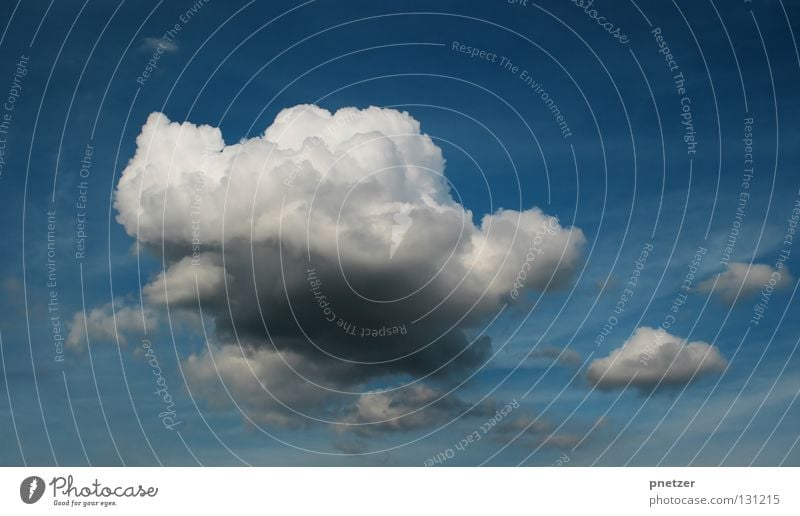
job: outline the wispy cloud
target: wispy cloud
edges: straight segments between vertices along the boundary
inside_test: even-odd
[[[160,48],[162,52],[171,53],[178,51],[178,44],[174,41],[169,41],[163,38],[151,37],[144,37],[140,46],[140,49],[147,52],[157,52]]]

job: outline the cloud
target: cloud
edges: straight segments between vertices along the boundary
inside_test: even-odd
[[[492,440],[505,444],[511,443],[529,448],[545,447],[566,448],[575,446],[581,439],[581,435],[574,433],[556,433],[555,429],[556,425],[551,421],[543,419],[526,411],[508,419],[500,421],[492,431]],[[583,435],[587,434],[584,429]]]
[[[661,329],[655,329],[648,327],[639,327],[621,347],[614,350],[606,357],[593,360],[587,369],[587,378],[591,385],[603,390],[622,388],[629,386],[643,390],[650,390],[658,385],[662,387],[684,385],[695,379],[708,374],[722,372],[728,363],[717,347],[701,341],[688,342]]]
[[[417,383],[401,390],[362,394],[341,422],[351,426],[338,428],[351,431],[360,436],[365,437],[381,432],[406,432],[449,422],[462,415],[485,416],[494,412],[494,402],[486,402],[475,407],[453,395],[447,395],[429,386]]]
[[[169,301],[170,306],[195,306],[199,303],[211,301],[218,294],[224,290],[224,269],[218,264],[213,261],[213,255],[205,255],[195,260],[191,257],[185,257],[171,266],[168,275],[163,271],[152,281],[143,287],[143,293],[151,305],[164,305]]]
[[[67,348],[77,351],[82,351],[86,349],[86,332],[88,331],[90,342],[95,343],[118,342],[122,345],[127,345],[126,333],[134,333],[140,335],[144,334],[144,323],[153,328],[156,322],[156,314],[151,310],[147,309],[143,311],[136,307],[127,306],[121,301],[116,304],[116,311],[111,303],[92,309],[86,314],[82,311],[74,314],[70,327],[70,331],[66,341]]]
[[[752,264],[736,262],[729,262],[726,271],[704,281],[698,285],[698,292],[713,292],[729,305],[734,304],[739,299],[753,295],[757,293],[768,285],[775,289],[785,288],[791,285],[794,280],[787,269],[778,270],[768,265],[762,264]]]
[[[197,310],[199,301],[212,329],[209,348],[183,360],[191,388],[214,407],[234,406],[217,377],[217,369],[235,401],[257,420],[292,425],[308,414],[325,414],[332,406],[347,405],[335,391],[356,392],[377,381],[393,384],[413,378],[425,378],[424,389],[395,395],[391,407],[405,407],[422,395],[432,382],[459,382],[488,359],[492,341],[479,333],[483,324],[512,299],[511,289],[545,291],[566,286],[580,263],[586,239],[580,229],[561,225],[557,219],[534,207],[521,211],[503,209],[478,217],[453,199],[442,152],[409,113],[379,108],[344,108],[333,113],[310,104],[282,110],[262,135],[226,145],[219,127],[172,122],[160,112],[150,115],[136,140],[137,149],[121,176],[113,198],[118,220],[143,248],[164,259],[164,270],[142,289],[150,306],[160,307],[168,301],[171,309]],[[360,421],[368,409],[384,399],[377,395],[351,401],[345,416]],[[429,415],[385,427],[400,432],[417,420],[432,423],[441,419],[434,402]]]
[[[554,346],[544,346],[531,352],[529,356],[530,359],[551,359],[561,365],[568,366],[576,366],[580,364],[582,360],[582,355],[578,352],[569,348],[561,348]]]
[[[346,455],[357,455],[366,453],[369,449],[366,443],[362,440],[354,439],[347,440],[342,438],[336,438],[332,444],[333,448],[341,452]]]
[[[142,39],[141,50],[148,52],[157,52],[160,48],[161,53],[167,52],[168,53],[176,52],[178,49],[178,45],[173,41],[169,41],[163,38],[151,37],[146,37]]]
[[[552,434],[544,438],[543,445],[562,449],[575,447],[581,440],[583,436],[571,434]]]
[[[306,422],[291,409],[298,406],[307,409],[319,406],[325,398],[316,387],[302,380],[302,374],[314,374],[309,369],[314,363],[305,361],[298,355],[286,353],[279,354],[266,349],[240,348],[231,344],[220,348],[213,347],[202,353],[192,354],[181,362],[187,386],[192,395],[206,400],[213,409],[241,410],[243,416],[257,423],[297,426]]]
[[[524,413],[517,417],[500,423],[495,430],[495,435],[498,441],[505,442],[510,440],[520,434],[540,434],[552,432],[554,425],[550,422],[528,413]]]
[[[313,423],[314,419],[298,414],[296,407],[308,411],[334,406],[343,414],[330,419],[339,433],[350,432],[360,438],[394,431],[406,432],[444,423],[463,415],[485,415],[494,410],[491,401],[475,407],[452,394],[448,395],[440,390],[424,384],[416,383],[402,389],[349,395],[324,390],[304,381],[303,377],[314,375],[315,364],[293,354],[279,354],[266,349],[246,349],[228,345],[220,348],[212,348],[200,354],[191,354],[182,364],[190,392],[208,401],[212,408],[241,410],[243,416],[257,423],[294,427]],[[323,374],[332,373],[327,369]]]

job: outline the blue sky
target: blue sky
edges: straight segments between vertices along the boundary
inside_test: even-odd
[[[795,34],[800,6],[795,2],[596,2],[592,8],[630,37],[623,45],[573,2],[346,2],[211,2],[5,2],[2,6],[0,94],[18,92],[6,133],[0,189],[5,250],[0,257],[0,325],[4,382],[0,383],[0,465],[420,465],[451,449],[445,465],[549,465],[566,456],[570,465],[798,465],[799,324],[796,299],[798,251],[783,243],[800,187],[797,167],[799,58]],[[361,434],[312,421],[281,425],[268,417],[258,424],[186,386],[186,357],[200,355],[220,334],[213,307],[199,326],[196,310],[154,308],[160,322],[146,330],[181,424],[165,429],[151,365],[141,346],[143,331],[89,334],[90,344],[57,357],[48,302],[55,289],[60,323],[68,334],[77,313],[108,305],[142,311],[140,289],[169,265],[156,244],[139,246],[120,221],[112,200],[120,178],[137,149],[137,137],[151,112],[163,112],[170,120],[218,127],[227,145],[262,136],[282,109],[313,103],[329,111],[375,106],[406,111],[441,150],[451,191],[478,226],[484,214],[537,207],[585,236],[580,258],[559,290],[530,289],[463,330],[468,339],[490,336],[492,349],[456,383],[431,383],[432,389],[453,390],[452,401],[425,424],[409,424]],[[590,382],[591,371],[644,327],[658,328],[668,315],[698,247],[708,249],[668,335],[709,346],[722,357],[690,381],[677,377],[656,387],[633,378],[626,389]],[[783,275],[757,325],[750,321],[766,279],[755,272],[744,278],[721,275],[742,293],[734,304],[709,287],[731,262],[774,267],[783,248],[790,250]],[[723,258],[743,187],[745,120],[751,118],[753,175],[741,228],[729,258]],[[644,246],[652,246],[633,294],[602,344],[595,339],[619,302]],[[48,211],[55,211],[56,289],[47,286]],[[348,385],[365,391],[390,388],[411,378],[386,374]],[[75,207],[86,145],[92,146],[86,210]],[[659,28],[685,81],[682,94],[652,32]],[[86,257],[74,257],[78,216],[86,211]],[[541,92],[553,99],[571,132],[565,138]],[[348,407],[323,406],[314,416],[348,417]],[[496,62],[456,50],[461,44],[497,55]],[[684,140],[689,112],[697,143],[692,153]],[[160,42],[162,51],[149,78],[139,81]],[[483,437],[460,452],[453,447],[475,431]],[[523,69],[544,88],[537,92],[524,82]],[[168,45],[161,37],[177,24],[181,29]],[[520,405],[501,417],[495,412],[513,401]],[[571,360],[553,358],[567,347]],[[494,417],[497,429],[479,430]],[[503,68],[501,56],[520,68]]]

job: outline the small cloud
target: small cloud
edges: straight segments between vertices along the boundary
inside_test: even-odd
[[[507,421],[502,421],[493,432],[495,441],[503,443],[517,443],[529,448],[547,447],[562,448],[571,448],[577,445],[582,439],[582,435],[575,431],[564,433],[556,433],[554,422],[536,417],[532,414],[525,412]],[[584,437],[587,432],[583,432]]]
[[[463,415],[490,415],[494,409],[494,402],[488,401],[475,407],[453,395],[445,396],[439,390],[423,384],[415,384],[398,391],[361,394],[355,406],[341,422],[348,424],[339,430],[349,430],[362,437],[368,437],[377,433],[398,432],[406,432],[446,423]]]
[[[594,286],[597,292],[602,293],[607,293],[618,286],[620,282],[618,278],[613,275],[609,275],[605,280],[601,279],[595,281]]]
[[[224,271],[221,265],[217,264],[207,255],[202,255],[197,258],[191,257],[185,257],[160,273],[155,279],[143,287],[143,292],[147,300],[155,306],[160,306],[168,303],[172,307],[195,306],[199,303],[212,301],[217,293],[224,289]]]
[[[603,415],[603,416],[598,417],[595,423],[595,427],[599,428],[603,428],[608,426],[610,423],[610,418],[607,416]]]
[[[546,437],[542,442],[544,446],[549,446],[557,448],[571,448],[577,445],[581,441],[581,436],[570,434],[553,434]]]
[[[606,357],[593,360],[587,371],[587,378],[592,385],[602,390],[612,390],[628,386],[642,390],[649,390],[658,386],[666,386],[685,385],[700,376],[724,370],[727,362],[717,347],[701,341],[690,342],[670,334],[663,330],[640,326],[621,347],[614,350]]]
[[[142,38],[142,42],[140,49],[147,52],[157,52],[160,48],[162,52],[171,53],[178,51],[178,45],[173,41],[169,41],[163,38],[149,37]]]
[[[150,309],[141,310],[137,307],[127,306],[120,303],[115,306],[109,303],[104,306],[95,308],[87,312],[79,311],[74,314],[70,327],[70,331],[66,341],[66,347],[75,351],[83,351],[86,347],[86,337],[87,331],[90,342],[117,343],[124,346],[127,342],[126,335],[133,333],[143,335],[145,322],[151,328],[155,326],[157,322],[155,314]]]
[[[729,305],[733,305],[738,299],[748,297],[757,293],[768,285],[775,289],[785,288],[792,284],[793,279],[788,270],[784,268],[780,270],[764,264],[752,264],[736,262],[730,262],[725,271],[700,283],[697,289],[701,292],[712,292]]]
[[[498,425],[495,431],[495,440],[502,442],[508,442],[522,435],[534,435],[552,432],[553,428],[552,422],[545,420],[526,412],[506,422],[505,421]]]
[[[556,361],[558,364],[566,366],[576,366],[581,363],[582,355],[578,352],[569,348],[561,348],[554,346],[546,346],[535,351],[529,356],[532,358],[550,358]]]
[[[333,442],[333,448],[347,455],[358,455],[363,454],[368,451],[368,446],[363,440],[346,440],[339,438]]]

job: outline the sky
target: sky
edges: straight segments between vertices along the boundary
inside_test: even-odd
[[[800,321],[796,298],[800,250],[792,244],[800,215],[798,3],[790,0],[737,2],[436,1],[70,1],[35,0],[0,4],[0,211],[3,223],[0,276],[0,465],[331,466],[799,466]]]

